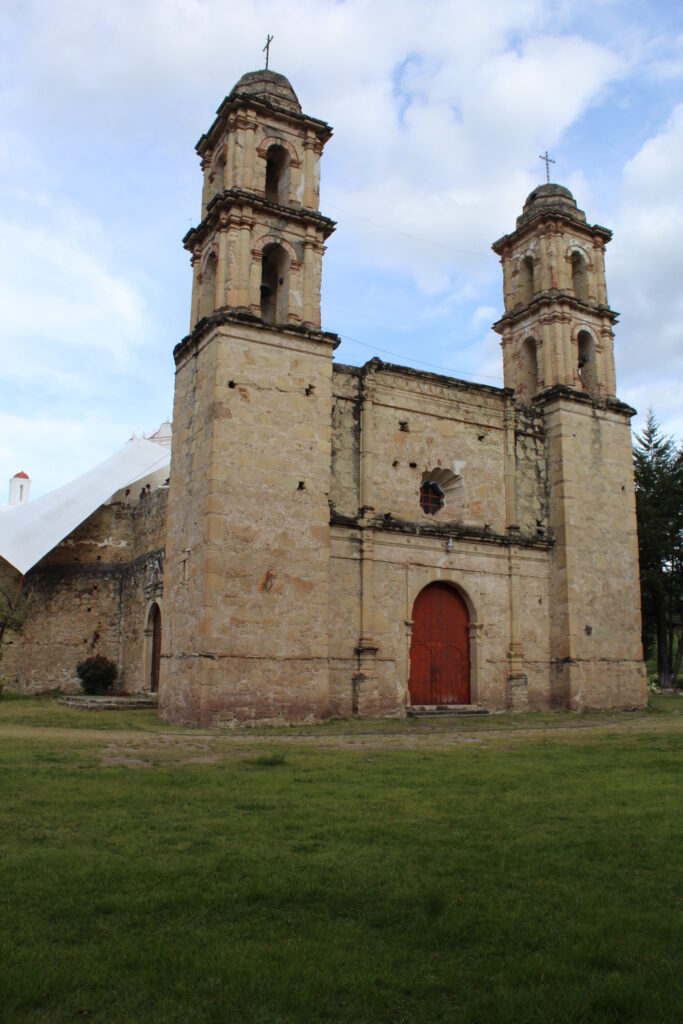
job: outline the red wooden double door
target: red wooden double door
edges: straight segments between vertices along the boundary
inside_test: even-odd
[[[469,616],[465,603],[457,591],[443,583],[433,583],[422,589],[414,604],[410,665],[409,690],[412,704],[448,705],[470,703]]]

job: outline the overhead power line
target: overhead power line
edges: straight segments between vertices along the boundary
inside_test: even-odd
[[[405,360],[410,358],[410,363],[444,372],[453,377],[457,377],[459,375],[472,377],[483,380],[491,380],[502,384],[502,375],[491,376],[456,370],[452,368],[420,360],[415,360],[403,354],[384,349],[377,346],[362,342],[352,337],[340,333],[341,338],[368,349],[375,352],[392,356],[401,360]]]
[[[445,245],[436,241],[408,233],[364,217],[357,214],[334,205],[326,204],[326,208],[356,219],[363,222],[390,233],[440,249],[444,251],[451,252],[483,258],[489,258],[491,254],[474,251],[453,246]]]

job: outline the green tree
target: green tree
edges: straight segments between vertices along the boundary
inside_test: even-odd
[[[643,623],[643,641],[646,658],[656,649],[658,681],[661,687],[673,687],[680,668],[683,650],[683,445],[679,448],[672,437],[663,434],[651,409],[643,433],[636,436],[633,449],[636,490],[636,505],[638,525]]]

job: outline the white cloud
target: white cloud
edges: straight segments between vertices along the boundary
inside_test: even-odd
[[[96,355],[102,368],[122,369],[144,337],[144,300],[138,289],[121,275],[111,270],[99,253],[104,248],[102,227],[80,211],[44,196],[13,203],[11,209],[0,210],[0,321],[1,325],[4,380],[23,379],[27,364],[40,364],[43,373],[63,373],[64,361]]]
[[[186,329],[191,275],[178,239],[199,211],[200,174],[192,146],[239,75],[261,65],[265,30],[275,35],[271,66],[289,76],[307,113],[329,120],[336,130],[323,158],[322,209],[341,221],[326,258],[325,301],[335,317],[325,326],[418,359],[493,378],[501,368],[498,338],[484,330],[502,311],[500,268],[489,247],[492,240],[512,229],[525,197],[543,174],[537,155],[547,148],[558,157],[557,178],[569,185],[590,220],[605,218],[616,229],[607,264],[611,300],[624,314],[616,333],[619,394],[643,407],[674,409],[666,374],[680,375],[681,208],[676,177],[682,156],[680,112],[659,132],[650,127],[655,96],[639,107],[638,76],[674,81],[681,54],[680,39],[634,19],[619,3],[557,0],[293,0],[286,6],[271,0],[123,0],[105,5],[86,0],[26,0],[3,7],[0,48],[4,77],[0,90],[0,342],[3,364],[0,405],[7,416],[0,462],[14,473],[26,431],[36,446],[27,471],[66,478],[70,446],[97,461],[123,443],[133,427],[152,429],[167,412],[172,347]],[[620,197],[624,143],[633,125],[635,138],[652,137],[625,169]],[[600,191],[603,178],[621,204],[616,219]],[[600,134],[616,110],[621,119],[610,140]],[[75,405],[91,430],[86,452]]]
[[[680,167],[683,160],[683,107],[682,103],[674,111],[668,123],[660,133],[648,140],[624,168],[622,202],[608,263],[611,302],[622,312],[622,322],[616,329],[618,378],[625,393],[635,396],[641,415],[651,403],[667,428],[683,434],[683,416],[680,411],[683,385],[683,253],[680,242],[683,232],[683,199],[680,188]]]
[[[31,410],[29,415],[0,412],[0,465],[6,467],[7,481],[18,471],[26,471],[32,480],[31,496],[35,498],[50,491],[87,471],[123,446],[130,436],[115,419],[108,419],[99,411],[85,413],[74,410],[71,416],[52,416]],[[0,490],[0,504],[6,504],[7,494]],[[0,487],[5,485],[0,478]]]
[[[539,152],[562,135],[602,93],[606,85],[624,72],[622,60],[605,48],[576,37],[534,36],[513,49],[501,30],[492,28],[464,58],[456,45],[452,53],[445,53],[443,37],[420,39],[420,59],[410,59],[401,69],[399,94],[388,93],[386,74],[332,100],[337,125],[345,140],[343,161],[326,168],[332,177],[326,192],[334,206],[354,211],[370,225],[354,224],[360,258],[371,264],[409,270],[427,295],[452,287],[455,273],[491,280],[498,272],[495,260],[473,263],[470,253],[487,254],[490,242],[513,224],[523,196],[537,183],[536,159]],[[409,237],[378,233],[369,222],[375,221]]]

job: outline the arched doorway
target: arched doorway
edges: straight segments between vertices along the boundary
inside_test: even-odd
[[[445,584],[436,582],[429,585],[420,592],[414,603],[410,664],[409,691],[412,705],[470,704],[469,614],[464,601],[457,591]]]
[[[159,686],[160,665],[161,653],[161,614],[158,606],[155,602],[150,610],[148,621],[147,635],[151,637],[151,652],[149,678],[150,692],[158,692]]]

